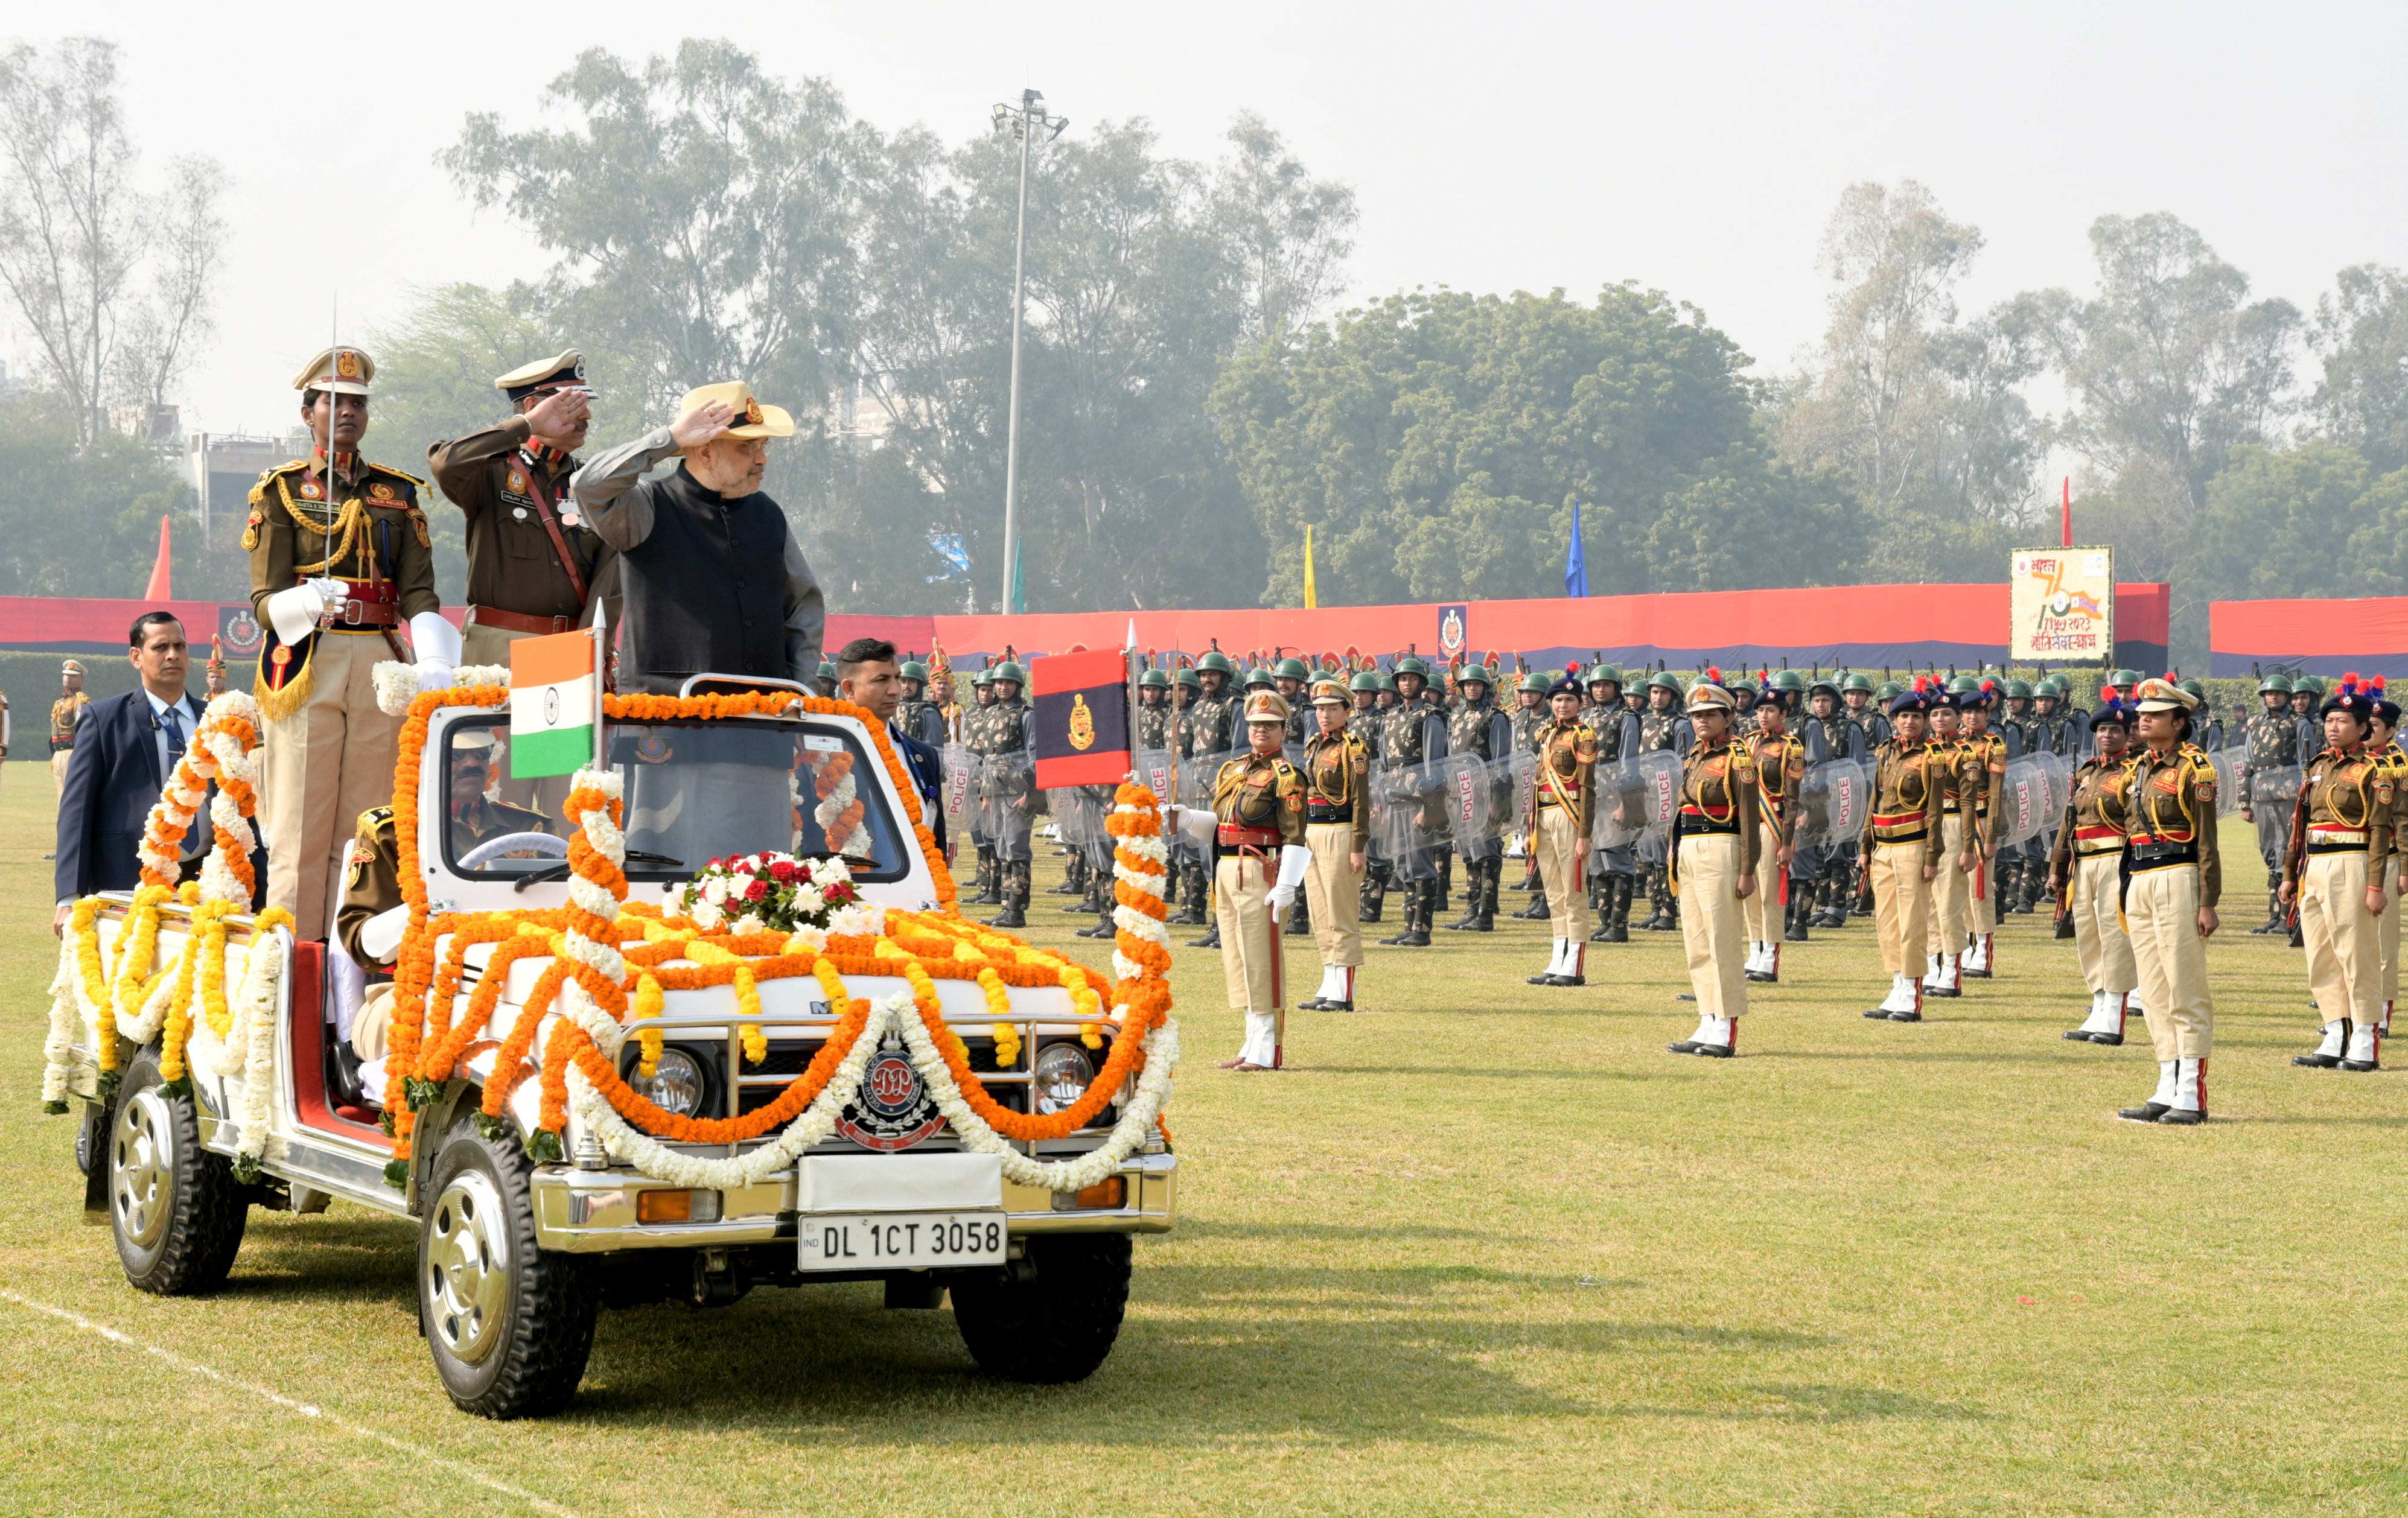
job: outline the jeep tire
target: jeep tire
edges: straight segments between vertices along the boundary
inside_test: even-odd
[[[202,1149],[194,1097],[165,1095],[155,1045],[142,1049],[127,1074],[111,1119],[103,1153],[111,1231],[128,1282],[138,1289],[163,1296],[202,1295],[223,1284],[241,1244],[252,1190],[236,1181],[229,1159]]]
[[[580,1260],[538,1247],[531,1191],[532,1163],[515,1131],[495,1141],[480,1136],[471,1115],[464,1116],[444,1139],[424,1188],[416,1285],[421,1325],[447,1395],[464,1411],[499,1420],[545,1415],[565,1409],[573,1396],[590,1356],[598,1304]]]
[[[960,1277],[950,1284],[957,1325],[967,1346],[982,1369],[1001,1379],[1040,1385],[1082,1381],[1100,1366],[1112,1348],[1125,1314],[1131,1274],[1131,1239],[1125,1234],[1039,1235],[1027,1240],[1025,1280],[1008,1271]]]

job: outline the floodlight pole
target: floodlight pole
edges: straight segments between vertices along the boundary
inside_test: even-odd
[[[1067,119],[1050,117],[1043,107],[1041,92],[1025,89],[1018,105],[997,104],[993,116],[998,132],[1009,122],[1020,138],[1019,190],[1016,231],[1007,440],[1007,465],[1001,609],[1008,614],[1020,609],[1013,605],[1018,540],[1017,514],[1018,434],[1024,303],[1027,185],[1033,130],[1046,127],[1049,142],[1068,125]]]

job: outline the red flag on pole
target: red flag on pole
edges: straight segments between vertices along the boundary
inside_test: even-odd
[[[2064,481],[2061,512],[2061,547],[2072,547],[2071,513],[2071,483],[2069,475]]]
[[[158,547],[153,567],[143,595],[145,600],[156,603],[172,599],[171,580],[171,517],[163,514]]]

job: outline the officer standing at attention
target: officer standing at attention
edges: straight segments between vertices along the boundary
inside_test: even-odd
[[[1970,909],[1971,880],[1977,862],[1975,809],[1981,782],[1971,780],[1973,760],[1968,748],[1958,740],[1959,716],[1955,696],[1934,678],[1929,690],[1931,737],[1928,747],[1938,762],[1935,767],[1942,788],[1943,852],[1945,857],[1932,886],[1927,935],[1928,967],[1923,993],[1928,996],[1961,996],[1961,960]]]
[[[1960,964],[1961,973],[1984,979],[1992,978],[1994,940],[1999,907],[1998,830],[2002,815],[2003,783],[2008,756],[2005,739],[1988,729],[1987,721],[1997,695],[1997,681],[1985,679],[1975,688],[1970,677],[1959,677],[1956,701],[1961,714],[1959,742],[1967,756],[1964,771],[1967,789],[1966,844],[1974,860],[1966,895],[1966,945]]]
[[[1174,713],[1169,705],[1170,680],[1167,671],[1150,666],[1142,672],[1140,681],[1137,741],[1140,749],[1168,752],[1174,734]]]
[[[1767,692],[1753,710],[1754,730],[1735,740],[1735,751],[1755,767],[1747,777],[1758,806],[1760,841],[1751,891],[1743,893],[1741,909],[1749,942],[1743,978],[1770,983],[1778,981],[1781,942],[1805,939],[1805,893],[1785,891],[1795,852],[1794,841],[1799,795],[1804,780],[1805,748],[1799,739],[1786,731],[1787,693],[1777,686]],[[1776,927],[1774,914],[1786,896],[1785,921]]]
[[[590,423],[590,391],[584,385],[581,354],[572,350],[507,373],[494,380],[516,413],[493,427],[428,448],[434,480],[466,519],[467,580],[463,657],[469,664],[509,666],[510,643],[519,637],[559,634],[580,626],[606,550],[565,496]]]
[[[1245,1037],[1240,1054],[1221,1067],[1249,1072],[1280,1068],[1283,1063],[1283,946],[1275,915],[1293,902],[1310,869],[1303,779],[1282,754],[1288,711],[1274,689],[1251,695],[1244,709],[1248,752],[1222,765],[1213,781],[1214,806],[1210,821],[1214,864],[1214,897],[1228,1005],[1245,1013]]]
[[[997,802],[1000,811],[996,868],[1002,895],[1001,910],[987,925],[1008,928],[1024,927],[1031,887],[1031,845],[1036,815],[1041,810],[1041,796],[1033,784],[1033,709],[1020,698],[1025,677],[1018,663],[1008,660],[993,670],[994,701],[983,725],[987,756],[1027,756],[1029,763],[1009,766]]]
[[[1579,717],[1596,738],[1595,766],[1609,769],[1634,758],[1641,747],[1641,719],[1625,699],[1623,671],[1612,664],[1595,664],[1586,673],[1584,684],[1592,700]],[[1593,851],[1586,866],[1593,884],[1592,904],[1599,924],[1587,941],[1627,943],[1629,913],[1641,876],[1636,848],[1627,841],[1615,847]]]
[[[1516,753],[1530,752],[1537,731],[1552,718],[1546,708],[1547,679],[1536,671],[1526,672],[1515,688],[1515,706],[1511,717],[1512,748]],[[1533,895],[1522,910],[1510,914],[1513,920],[1543,920],[1549,916],[1545,895],[1546,887],[1539,867],[1534,837],[1525,836],[1522,840],[1525,861],[1525,876],[1517,888]],[[1530,819],[1516,818],[1513,826],[1526,828]]]
[[[64,781],[72,757],[77,723],[91,700],[84,689],[86,671],[80,661],[68,658],[63,662],[62,692],[50,709],[49,742],[50,772],[54,782],[54,797],[64,795]]]
[[[1874,744],[1861,724],[1846,713],[1837,681],[1818,676],[1808,687],[1809,719],[1799,726],[1809,766],[1841,760],[1865,764]],[[1850,881],[1856,870],[1857,849],[1856,839],[1832,838],[1818,845],[1819,855],[1812,926],[1832,928],[1845,926],[1851,905]],[[1870,682],[1860,675],[1848,675],[1846,680],[1863,682],[1869,695]]]
[[[1427,752],[1426,723],[1438,709],[1425,700],[1427,677],[1425,665],[1411,653],[1399,660],[1394,675],[1399,705],[1388,714],[1379,747],[1383,768],[1394,771],[1422,765]],[[1412,947],[1427,946],[1441,887],[1434,869],[1427,878],[1408,878],[1400,882],[1404,896],[1402,931],[1380,941],[1385,945]],[[1417,832],[1417,844],[1427,845],[1430,819],[1419,811],[1405,824]]]
[[[1583,880],[1594,819],[1593,778],[1598,753],[1597,734],[1581,721],[1581,686],[1569,677],[1550,688],[1551,721],[1535,735],[1534,841],[1543,880],[1569,881]],[[1555,952],[1546,970],[1527,979],[1534,985],[1576,986],[1584,984],[1584,957],[1589,930],[1587,897],[1578,890],[1563,888],[1550,894]]]
[[[1191,706],[1185,717],[1186,734],[1183,760],[1192,764],[1222,764],[1220,756],[1247,740],[1238,719],[1240,709],[1229,684],[1235,675],[1230,660],[1214,646],[1197,661],[1197,673],[1202,694]],[[1189,881],[1193,894],[1193,922],[1206,923],[1208,901],[1216,899],[1205,864],[1197,863],[1189,866]],[[1190,947],[1219,947],[1222,942],[1221,924],[1215,918],[1207,933]]]
[[[2326,745],[2307,766],[2299,795],[2281,891],[2282,901],[2298,908],[2311,988],[2325,1021],[2319,1049],[2293,1060],[2296,1066],[2368,1072],[2379,1069],[2379,1031],[2383,1011],[2381,919],[2388,903],[2384,885],[2391,867],[2395,795],[2392,770],[2368,745],[2374,693],[2353,673],[2344,676],[2322,708]]]
[[[1313,997],[1300,1004],[1299,1010],[1353,1011],[1356,974],[1364,959],[1356,913],[1368,852],[1369,818],[1369,750],[1348,728],[1350,693],[1333,678],[1315,685],[1312,708],[1318,729],[1305,743],[1306,841],[1311,851],[1311,866],[1304,881],[1323,965],[1322,983]]]
[[[2141,749],[2127,766],[2124,915],[2160,1080],[2150,1101],[2118,1111],[2128,1121],[2197,1125],[2208,1117],[2206,1063],[2212,1052],[2214,1010],[2206,976],[2205,943],[2220,924],[2214,909],[2221,894],[2221,868],[2216,838],[2215,771],[2205,754],[2188,741],[2190,714],[2197,700],[2166,680],[2147,680],[2135,692]]]
[[[2284,931],[2287,913],[2280,896],[2283,862],[2288,848],[2292,808],[2266,794],[2267,806],[2258,806],[2261,789],[2257,776],[2300,766],[2307,756],[2300,752],[2298,724],[2290,709],[2291,683],[2286,677],[2276,672],[2260,678],[2258,688],[2261,709],[2246,724],[2243,738],[2248,752],[2237,775],[2242,818],[2257,827],[2258,852],[2268,867],[2268,919],[2250,932],[2260,935]]]
[[[421,693],[449,687],[461,652],[458,634],[439,613],[429,530],[421,501],[423,480],[364,460],[356,450],[367,427],[373,361],[354,348],[321,351],[294,379],[315,443],[311,457],[265,471],[252,490],[243,546],[249,555],[253,612],[266,633],[255,690],[266,721],[262,794],[268,867],[267,905],[291,911],[302,940],[327,938],[335,872],[362,812],[391,800],[402,719],[380,711],[371,673],[377,662],[409,658],[398,632],[408,625]]]
[[[1484,665],[1469,664],[1458,679],[1461,703],[1448,717],[1448,752],[1452,754],[1475,754],[1485,763],[1505,756],[1494,752],[1498,709],[1490,699],[1491,673]],[[1498,852],[1481,859],[1466,858],[1467,912],[1461,920],[1446,925],[1451,930],[1492,932],[1500,892],[1503,863],[1500,843]]]
[[[2398,817],[2394,816],[2392,866],[2384,879],[2388,905],[2379,920],[2383,969],[2383,1006],[2377,1032],[2387,1038],[2400,977],[2401,902],[2408,890],[2408,850],[2402,850]],[[2408,808],[2400,798],[2408,795],[2408,755],[2397,739],[2401,711],[2400,705],[2387,697],[2384,676],[2373,680],[2372,721],[2366,747],[2390,773],[2396,807]]]
[[[1690,979],[1701,1016],[1692,1038],[1668,1046],[1672,1053],[1723,1058],[1735,1056],[1737,1022],[1747,1009],[1742,904],[1756,892],[1763,806],[1755,783],[1756,765],[1732,730],[1735,703],[1711,666],[1687,694],[1686,709],[1697,738],[1684,757],[1681,787],[1672,831],[1669,875],[1674,891],[1683,898],[1681,916]]]
[[[2012,850],[2002,850],[1997,867],[1998,913],[2029,913],[2040,890],[2048,851],[2045,828]],[[2009,762],[2037,753],[2041,727],[2033,712],[2034,699],[2029,682],[2011,679],[2003,684],[2003,705],[1993,725],[2005,746]]]
[[[1916,1024],[1922,1020],[1923,978],[1914,971],[1916,958],[1926,952],[1935,878],[1955,862],[1944,857],[1943,805],[1947,776],[1952,772],[1953,758],[1926,742],[1928,715],[1932,698],[1919,679],[1914,691],[1899,691],[1887,707],[1893,735],[1875,750],[1871,802],[1859,841],[1884,964],[1893,980],[1889,995],[1864,1017]]]
[[[2049,894],[2064,900],[2083,975],[2091,997],[2089,1014],[2080,1026],[2062,1035],[2065,1039],[2121,1046],[2138,981],[2130,942],[2120,921],[2121,864],[2126,830],[2124,823],[2125,774],[2131,713],[2110,694],[2093,715],[2090,731],[2098,752],[2076,769],[2069,800],[2050,859]]]
[[[1647,681],[1647,709],[1640,717],[1640,752],[1685,752],[1691,726],[1681,712],[1682,694],[1678,680],[1668,673],[1658,672]],[[1679,926],[1672,892],[1669,888],[1666,859],[1646,857],[1659,845],[1651,842],[1641,850],[1641,863],[1652,914],[1642,928],[1651,931],[1672,931]]]
[[[984,665],[971,676],[975,705],[963,716],[962,741],[973,756],[982,759],[986,752],[988,719],[995,702],[992,665]],[[994,840],[983,827],[974,828],[977,890],[968,904],[1000,906],[1004,896]],[[985,784],[982,766],[981,785]]]

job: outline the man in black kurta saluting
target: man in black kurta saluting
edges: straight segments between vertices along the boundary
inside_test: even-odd
[[[770,439],[791,437],[795,427],[787,411],[758,402],[741,380],[691,390],[680,402],[676,422],[596,456],[572,478],[571,492],[587,525],[620,554],[624,623],[620,689],[673,695],[688,677],[704,672],[783,679],[806,685],[821,667],[824,616],[823,594],[778,503],[760,490]],[[659,462],[682,454],[681,465],[656,481],[641,480]]]

